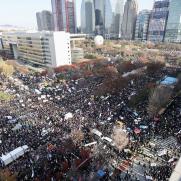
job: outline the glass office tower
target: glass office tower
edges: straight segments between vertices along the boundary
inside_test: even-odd
[[[90,34],[88,35],[94,34],[95,28],[95,16],[94,1],[92,0],[82,0],[81,9],[81,32],[83,33]]]
[[[158,42],[162,42],[164,40],[165,34],[166,25],[168,17],[169,9],[168,11],[169,4],[169,0],[156,0],[154,4],[154,6],[151,15],[149,26],[148,39],[149,41]]]
[[[169,9],[169,13],[168,20],[166,28],[165,41],[168,42],[176,42],[180,43],[181,41],[181,0],[172,0],[170,3]]]
[[[135,40],[142,41],[146,41],[147,39],[148,32],[148,28],[150,16],[150,11],[148,10],[143,10],[141,11],[140,11],[137,17],[135,32]]]

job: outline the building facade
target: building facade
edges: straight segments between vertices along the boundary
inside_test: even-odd
[[[75,1],[73,0],[51,0],[52,6],[53,19],[54,21],[55,31],[64,31],[72,33],[76,33],[77,32],[76,17],[76,12]]]
[[[104,34],[104,24],[105,20],[104,17],[105,19],[104,13],[105,15],[104,8],[104,0],[94,0],[95,10],[95,30],[96,34],[104,35],[102,34]]]
[[[115,6],[114,10],[113,11],[113,16],[112,31],[113,37],[117,38],[121,38],[122,34],[121,29],[122,31],[123,12],[124,14],[124,0],[117,0]]]
[[[148,35],[148,39],[149,41],[158,42],[162,42],[164,41],[165,33],[166,26],[168,17],[169,9],[169,0],[156,0],[154,4],[154,6],[151,15],[150,19]]]
[[[112,8],[110,0],[94,0],[95,12],[95,34],[97,35],[101,35],[105,36],[103,35],[108,34],[111,32],[112,18]]]
[[[52,31],[54,30],[53,17],[51,12],[49,11],[43,10],[45,11],[39,12],[37,12],[36,15],[37,21],[38,31],[44,31],[42,30],[48,31]]]
[[[134,34],[136,22],[136,20],[138,8],[137,0],[127,0],[124,7],[123,21],[122,24],[122,39],[128,40],[132,40],[134,38]]]
[[[110,35],[112,26],[113,17],[112,6],[110,0],[105,0],[104,9],[104,36],[109,35]]]
[[[172,0],[171,2],[170,0],[169,13],[168,20],[166,28],[165,41],[168,42],[172,42],[181,43],[181,1],[179,0]]]
[[[63,65],[67,65],[71,64],[71,55],[70,38],[70,34],[65,32],[54,32],[43,31],[39,32],[35,32],[27,33],[28,32],[20,33],[3,33],[2,37],[3,43],[3,47],[7,50],[8,50],[13,54],[15,59],[19,59],[30,63],[42,65],[42,66],[55,67]]]
[[[3,48],[2,39],[2,33],[0,31],[0,50],[4,49]]]
[[[150,17],[151,12],[148,10],[144,10],[140,11],[137,17],[136,23],[135,34],[135,40],[140,41],[145,41],[147,40],[148,32],[149,23]]]
[[[90,34],[94,34],[95,28],[95,16],[94,1],[92,0],[82,0],[81,9],[81,32],[87,34],[92,35]]]

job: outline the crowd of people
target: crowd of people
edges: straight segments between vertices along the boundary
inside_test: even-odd
[[[1,101],[0,106],[0,156],[5,155],[18,147],[25,145],[29,146],[29,152],[19,159],[6,166],[2,165],[1,172],[9,170],[10,175],[16,175],[17,180],[76,180],[80,179],[85,180],[96,180],[101,179],[95,176],[98,170],[104,168],[105,174],[102,180],[121,180],[121,177],[110,174],[109,166],[108,162],[112,159],[118,160],[131,160],[135,154],[140,153],[141,146],[150,147],[149,141],[159,136],[163,139],[172,136],[177,139],[177,143],[174,148],[169,148],[167,154],[161,157],[160,165],[152,167],[150,161],[144,173],[146,181],[146,175],[160,181],[169,177],[174,166],[173,161],[168,163],[170,159],[174,158],[174,164],[180,156],[181,132],[181,95],[175,97],[172,103],[163,114],[158,117],[150,118],[146,108],[148,103],[147,99],[142,102],[138,103],[136,107],[131,107],[129,103],[132,95],[136,95],[150,83],[155,83],[163,79],[166,75],[171,72],[165,69],[160,72],[150,75],[144,74],[142,78],[133,79],[129,81],[127,87],[118,93],[99,96],[94,94],[104,79],[101,77],[96,77],[82,78],[78,80],[59,80],[56,76],[52,77],[29,74],[23,75],[17,72],[11,80],[0,75],[0,82],[4,83],[1,89],[14,97],[9,102]],[[97,164],[98,158],[94,158],[93,149],[84,148],[84,145],[93,141],[101,142],[92,137],[90,133],[91,129],[96,129],[103,133],[106,137],[111,137],[115,124],[119,119],[123,123],[130,141],[126,148],[130,150],[129,153],[109,145],[105,148],[107,151],[106,155],[101,164]],[[72,132],[81,131],[84,135],[80,142],[76,142],[72,138]],[[133,173],[127,170],[124,179],[127,180],[135,180],[139,177],[131,177],[137,173]],[[82,167],[78,168],[84,160],[88,161]],[[158,148],[151,148],[156,155]],[[68,119],[66,115],[70,116]],[[172,150],[170,154],[169,150]]]

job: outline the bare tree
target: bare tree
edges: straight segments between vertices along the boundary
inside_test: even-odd
[[[122,150],[128,145],[129,141],[129,140],[126,133],[124,132],[122,128],[115,127],[113,130],[113,133],[112,138],[115,144],[115,145],[119,150],[120,151]]]
[[[128,85],[128,81],[127,79],[120,76],[118,76],[114,78],[112,77],[105,79],[102,83],[98,88],[98,89],[95,90],[95,95],[96,95],[100,96],[105,95],[109,93],[110,94],[116,94],[118,93]]]
[[[148,109],[147,110],[150,117],[152,117],[156,115],[161,109],[161,108],[165,107],[168,103],[171,97],[172,93],[172,88],[171,88],[167,86],[159,86],[156,88],[155,89],[151,95],[149,99]]]
[[[8,64],[2,61],[0,63],[0,73],[4,74],[7,78],[8,77],[10,76],[14,73],[14,69],[12,65],[8,65]]]
[[[153,57],[156,58],[156,61],[151,61],[148,63],[147,64],[147,72],[151,74],[157,72],[159,72],[165,65],[165,61],[164,63],[163,57],[162,57],[156,56],[158,57]]]
[[[178,80],[176,85],[175,86],[175,92],[177,92],[181,91],[181,74],[179,74],[177,78]]]
[[[84,135],[82,131],[80,130],[72,130],[71,135],[72,141],[76,144],[80,144],[84,138]]]
[[[10,172],[10,171],[6,169],[7,170],[1,170],[0,173],[0,180],[3,181],[15,181],[16,179],[16,175],[11,173]]]

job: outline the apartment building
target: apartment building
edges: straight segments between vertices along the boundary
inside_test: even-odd
[[[15,59],[19,59],[28,62],[45,66],[52,67],[57,67],[63,65],[67,65],[71,64],[71,53],[70,38],[70,34],[65,32],[55,32],[44,31],[40,32],[36,32],[4,33],[2,36],[3,45],[5,50],[10,52],[14,57]]]

